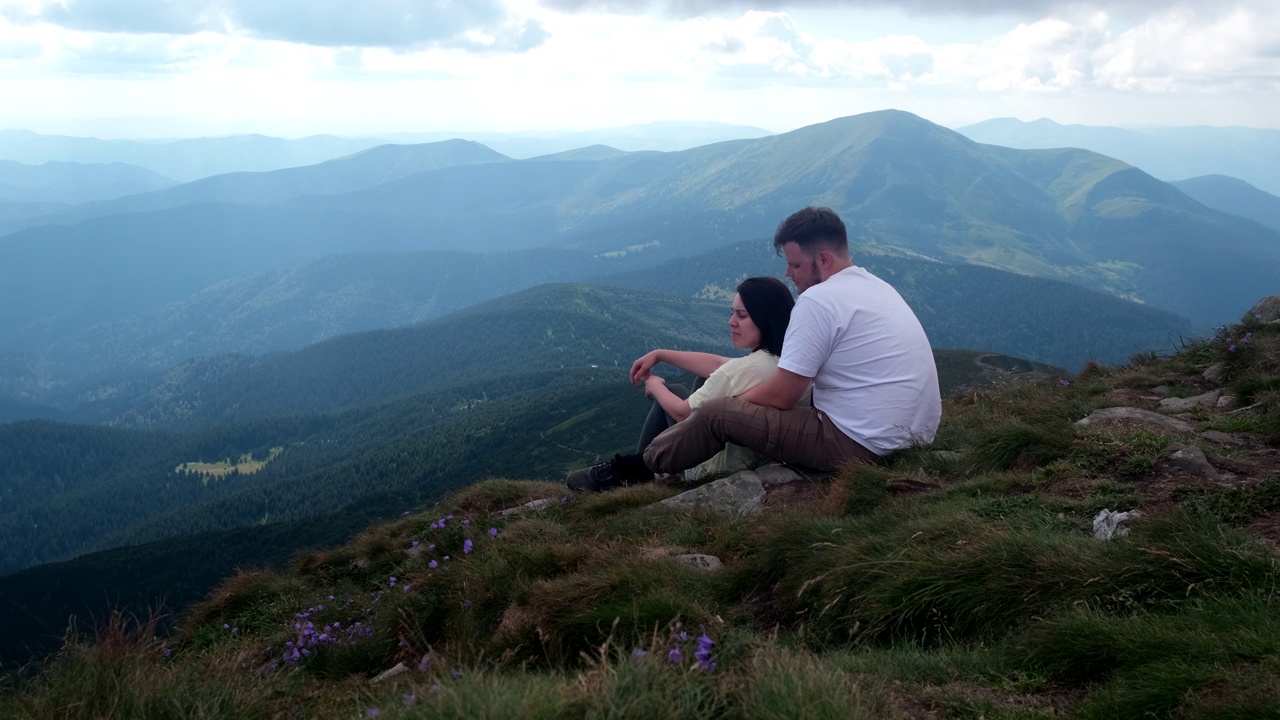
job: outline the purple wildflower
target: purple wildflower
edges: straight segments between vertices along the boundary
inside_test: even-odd
[[[228,629],[230,628],[229,624],[225,624],[224,622],[223,629]]]
[[[171,656],[172,652],[171,648],[167,647],[163,647],[162,652],[163,656],[167,658]]]
[[[1233,342],[1228,348],[1229,353],[1230,352],[1234,352],[1236,350],[1236,346]]]
[[[447,556],[447,555],[442,558],[444,561],[448,561],[450,558],[450,556]]]
[[[690,639],[688,633],[685,631],[681,631],[677,633],[676,632],[675,637],[681,642],[686,642]]]
[[[467,554],[471,553],[473,549],[473,544],[472,540],[468,538],[464,541],[463,550],[464,553]]]
[[[446,517],[446,519],[454,519],[454,515],[450,514],[449,513]],[[443,525],[443,521],[441,521],[442,523]]]
[[[701,635],[697,639],[697,649],[695,652],[695,657],[700,667],[704,670],[711,671],[716,669],[716,664],[711,656],[711,649],[715,643],[706,633],[704,628]]]
[[[438,566],[438,562],[435,560],[431,560],[428,565],[428,567],[432,569],[436,569]]]
[[[372,718],[380,716],[380,710],[377,708],[370,708],[366,710],[365,717]]]
[[[394,575],[389,578],[389,586],[391,587],[395,587],[396,585],[397,579]]]
[[[634,659],[640,659],[644,657],[648,654],[644,649],[636,648],[630,656]]]
[[[406,693],[401,696],[406,707],[411,706],[415,704],[417,699],[415,695]]]
[[[462,672],[455,668],[451,668],[450,673],[454,679],[458,679],[462,677]]]
[[[464,599],[460,605],[464,608],[470,608],[472,605],[472,601],[469,599]]]
[[[419,546],[420,542],[416,540],[413,540],[411,544],[411,548],[416,548]]]
[[[1071,383],[1067,380],[1064,379],[1060,381],[1061,385],[1061,386],[1066,387],[1070,385]]]
[[[492,537],[497,537],[498,533],[498,531],[496,527],[492,527],[488,530],[488,534]]]
[[[471,520],[467,519],[463,519],[461,522],[464,527],[469,525]]]
[[[668,652],[667,659],[669,663],[678,665],[682,663],[682,653],[679,646],[675,646]]]

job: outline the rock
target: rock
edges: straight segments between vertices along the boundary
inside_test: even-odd
[[[757,468],[753,471],[760,479],[763,485],[767,488],[775,485],[786,484],[803,479],[802,475],[790,467],[775,462],[771,462]]]
[[[684,554],[676,556],[676,560],[683,564],[696,569],[712,572],[723,568],[723,563],[718,557],[710,555],[700,554]]]
[[[1218,399],[1216,403],[1216,408],[1228,410],[1236,408],[1238,405],[1238,397],[1232,394],[1223,394]]]
[[[1237,436],[1222,432],[1210,430],[1200,433],[1199,437],[1219,444],[1240,447],[1249,444],[1245,440]]]
[[[1221,394],[1221,390],[1213,390],[1204,394],[1186,398],[1167,398],[1160,401],[1158,405],[1159,409],[1170,412],[1185,412],[1200,407],[1215,407]]]
[[[1215,384],[1220,385],[1224,382],[1226,374],[1226,367],[1225,363],[1219,362],[1211,365],[1204,371],[1203,375],[1204,379]]]
[[[396,665],[373,678],[370,682],[375,683],[397,676],[408,671],[408,668],[402,661]]]
[[[1167,385],[1159,385],[1161,386],[1156,386],[1150,389],[1150,392],[1154,395],[1161,397],[1165,397],[1169,395],[1170,389]]]
[[[1154,426],[1175,432],[1194,433],[1194,428],[1188,423],[1151,411],[1130,407],[1113,407],[1095,411],[1085,418],[1077,422],[1076,425],[1086,427],[1110,422],[1127,420]]]
[[[503,516],[508,516],[530,511],[538,511],[550,506],[556,502],[552,499],[546,498],[534,500],[517,507],[505,509],[496,513],[496,515]]]
[[[1192,474],[1210,478],[1218,478],[1218,472],[1208,461],[1202,450],[1194,445],[1183,445],[1175,443],[1166,448],[1166,452],[1170,452],[1168,459],[1169,464],[1184,471]]]
[[[760,476],[754,471],[747,470],[709,483],[661,501],[657,504],[674,508],[702,508],[743,515],[758,512],[762,507],[766,494],[765,486]]]
[[[962,454],[955,451],[940,450],[938,451],[934,451],[928,454],[934,459],[945,462],[956,462],[962,459]]]
[[[1242,318],[1242,322],[1257,321],[1267,323],[1280,321],[1280,295],[1271,295],[1259,300]]]

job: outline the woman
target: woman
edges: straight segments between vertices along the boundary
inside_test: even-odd
[[[730,358],[708,353],[656,349],[634,361],[630,374],[631,383],[644,386],[646,395],[655,400],[642,431],[636,455],[616,456],[613,460],[571,473],[566,480],[570,488],[581,490],[603,490],[621,485],[620,475],[634,476],[634,472],[618,473],[619,462],[629,471],[644,463],[639,456],[658,434],[687,417],[703,403],[714,398],[738,395],[768,379],[776,369],[794,300],[787,286],[774,277],[751,277],[738,285],[728,322],[733,346],[751,350],[746,357]],[[692,480],[707,474],[732,472],[753,467],[761,460],[756,452],[729,444],[724,450],[706,462],[685,472],[685,479]],[[664,362],[707,381],[691,395],[680,385],[668,386],[664,379],[651,373],[654,366]]]

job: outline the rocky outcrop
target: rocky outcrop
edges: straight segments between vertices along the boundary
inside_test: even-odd
[[[1195,432],[1194,427],[1187,422],[1151,411],[1130,407],[1113,407],[1095,411],[1075,424],[1084,427],[1127,421],[1148,425],[1174,432],[1189,433]]]
[[[742,471],[730,476],[722,478],[661,501],[660,505],[673,508],[700,508],[720,512],[740,514],[751,514],[761,511],[770,488],[803,480],[802,476],[784,465],[771,464],[752,470]]]
[[[1280,295],[1271,295],[1260,300],[1242,317],[1242,322],[1258,321],[1267,323],[1274,322],[1280,322]]]

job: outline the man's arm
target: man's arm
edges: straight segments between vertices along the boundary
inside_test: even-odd
[[[811,384],[812,379],[778,367],[770,379],[754,387],[738,396],[741,400],[782,410],[789,410],[795,407]]]

